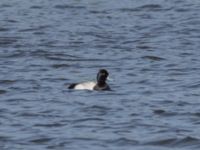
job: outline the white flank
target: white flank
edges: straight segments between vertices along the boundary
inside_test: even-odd
[[[82,83],[78,83],[80,84],[76,85],[74,89],[81,90],[93,90],[93,89],[96,84],[96,82],[84,82]]]

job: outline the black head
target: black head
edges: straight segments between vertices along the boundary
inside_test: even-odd
[[[105,82],[109,74],[107,71],[108,70],[102,69],[100,69],[97,75],[97,80],[98,84],[105,84]]]

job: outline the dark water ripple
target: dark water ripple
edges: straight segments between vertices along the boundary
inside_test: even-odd
[[[155,142],[151,142],[147,144],[161,146],[165,146],[171,148],[169,147],[173,148],[174,146],[182,148],[180,147],[196,148],[198,148],[200,144],[200,140],[196,138],[190,137],[186,137],[181,139],[176,138],[172,138],[160,140]],[[189,145],[191,146],[188,146]]]
[[[199,18],[200,12],[200,4],[198,0],[188,1],[178,0],[170,1],[166,0],[116,1],[71,1],[44,1],[40,0],[34,1],[23,1],[19,0],[13,1],[1,0],[0,5],[0,137],[0,150],[7,150],[13,149],[17,150],[74,149],[101,149],[118,150],[125,149],[130,150],[134,149],[141,150],[167,150],[172,149],[181,150],[200,149],[200,114],[199,89],[200,85],[199,76],[200,72],[199,61],[200,52],[199,47],[200,22]],[[99,68],[107,68],[113,81],[108,81],[113,91],[97,92],[68,90],[67,86],[73,82],[96,79],[96,73]]]

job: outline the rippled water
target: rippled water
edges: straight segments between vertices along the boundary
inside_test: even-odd
[[[29,0],[0,0],[0,150],[42,150],[49,149],[64,150],[68,149],[81,150],[85,149],[96,150],[106,149],[111,150],[133,149],[142,150],[192,150],[200,148],[200,66],[200,0],[194,0],[123,0],[98,1],[88,0],[49,1],[37,0],[33,1]],[[67,89],[67,85],[73,82],[95,79],[96,73],[100,68],[107,68],[113,81],[109,83],[113,90],[108,92],[74,91]]]

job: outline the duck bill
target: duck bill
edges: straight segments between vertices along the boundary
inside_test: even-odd
[[[107,80],[110,81],[114,81],[114,79],[109,77],[107,77]]]

